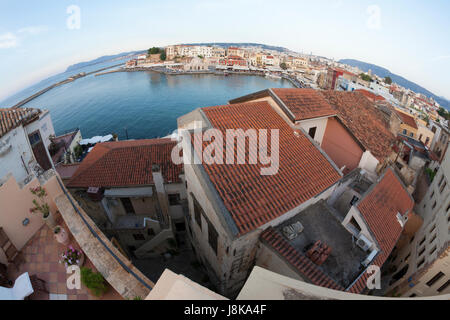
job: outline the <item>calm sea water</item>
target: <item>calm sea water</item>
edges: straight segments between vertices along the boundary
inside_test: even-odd
[[[270,87],[292,87],[291,83],[285,80],[273,80],[257,76],[232,75],[227,77],[211,75],[181,75],[173,76],[150,72],[121,72],[98,76],[88,76],[67,84],[54,88],[23,106],[49,109],[57,135],[76,127],[80,128],[84,138],[112,133],[117,133],[120,139],[126,139],[125,128],[130,139],[152,138],[166,136],[177,128],[176,118],[200,107],[224,104],[231,99]],[[26,98],[29,92],[23,92],[14,99]]]

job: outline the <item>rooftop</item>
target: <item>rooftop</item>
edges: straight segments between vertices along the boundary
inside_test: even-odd
[[[315,242],[319,240],[331,247],[331,253],[321,266],[313,265],[317,268],[321,270],[343,288],[347,288],[359,275],[363,270],[361,263],[368,255],[358,247],[354,245],[351,234],[344,228],[333,209],[324,201],[320,201],[309,207],[290,219],[275,227],[275,229],[278,233],[283,234],[283,228],[294,223],[299,222],[303,225],[304,229],[297,237],[292,240],[285,239],[296,251],[305,255],[307,251]]]
[[[293,120],[295,121],[328,116],[336,115],[336,110],[332,108],[324,98],[317,90],[311,89],[282,88],[278,89],[271,89],[275,94],[288,109],[293,116]]]
[[[0,108],[0,137],[4,136],[7,133],[11,130],[21,125],[25,125],[33,121],[38,117],[41,112],[41,110],[33,108]]]
[[[261,102],[245,103],[203,108],[202,110],[211,123],[212,127],[225,133],[226,129],[236,129],[240,128],[245,131],[249,129],[279,129],[279,169],[277,173],[272,175],[261,175],[260,168],[267,167],[260,163],[232,165],[222,164],[202,164],[205,170],[237,226],[240,234],[246,233],[274,219],[324,191],[334,184],[341,178],[341,174],[322,152],[316,147],[306,135],[299,131],[295,132],[266,101]],[[209,142],[204,142],[203,149],[207,146]],[[226,141],[222,152],[226,152]]]
[[[354,91],[362,93],[365,97],[370,99],[372,101],[382,101],[386,100],[383,96],[379,95],[378,95],[370,91],[362,89],[358,89],[354,90]]]
[[[396,110],[397,115],[399,116],[402,122],[402,123],[406,124],[411,127],[415,129],[418,129],[417,125],[415,121],[414,117],[411,116],[403,112]]]
[[[179,176],[182,170],[182,166],[174,164],[171,159],[171,152],[176,143],[168,138],[158,139],[132,140],[108,142],[96,144],[95,146],[82,162],[67,185],[69,187],[80,187],[85,188],[93,186],[98,187],[123,187],[153,184],[152,165],[159,164],[165,182],[169,183],[180,182]]]
[[[69,147],[78,132],[78,130],[73,132],[72,132],[56,137],[52,140],[56,147],[54,152],[50,150],[53,162],[55,164],[61,161],[64,154]]]
[[[390,167],[385,172],[380,181],[372,187],[358,203],[357,207],[374,236],[381,250],[374,260],[373,264],[381,267],[389,256],[400,236],[402,232],[402,228],[397,218],[397,212],[402,215],[411,214],[414,204],[413,200],[402,183]],[[368,275],[364,275],[351,289],[352,292],[360,292],[365,286],[365,281]]]
[[[337,116],[364,148],[370,151],[377,159],[381,160],[390,154],[390,146],[394,141],[395,137],[388,129],[381,111],[376,108],[374,104],[365,97],[362,93],[356,92],[321,91],[321,93],[330,104],[334,107],[337,112]]]

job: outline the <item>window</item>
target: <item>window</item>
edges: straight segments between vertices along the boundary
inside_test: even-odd
[[[405,129],[403,129],[403,134],[407,135],[405,134],[407,134],[407,130]]]
[[[416,294],[414,293],[409,296],[410,297],[416,297]]]
[[[362,231],[361,230],[361,228],[360,228],[358,223],[357,222],[353,216],[350,221],[350,224],[357,229],[358,232]]]
[[[442,272],[440,272],[438,273],[425,284],[430,287],[435,283],[441,279],[445,274]]]
[[[435,232],[436,226],[436,225],[434,224],[429,232],[431,234],[434,230]]]
[[[140,234],[133,234],[133,236],[134,240],[138,241],[142,241],[146,239],[145,238],[144,235]]]
[[[351,199],[350,205],[352,206],[360,199],[356,196],[353,196],[352,201]]]
[[[421,261],[420,259],[420,261],[417,265],[417,268],[420,268],[423,264],[425,261],[424,257]]]
[[[29,138],[29,143],[30,141],[31,146],[33,146],[41,141],[41,139],[40,135],[38,131],[36,131],[32,133],[28,136]]]
[[[440,192],[442,195],[442,193],[446,186],[447,182],[445,180],[444,182],[440,188]]]
[[[210,221],[208,221],[208,240],[209,244],[213,250],[216,255],[217,255],[218,241],[218,234],[214,227]]]
[[[201,216],[202,211],[203,211],[195,198],[196,197],[193,197],[194,205],[194,217],[196,222],[200,229],[202,229]]]
[[[431,244],[436,238],[437,237],[436,234],[435,234],[432,239],[431,239],[429,243]]]
[[[121,201],[125,211],[128,214],[135,214],[135,211],[131,201],[130,198],[120,198]]]
[[[430,255],[431,255],[436,251],[437,247],[435,245],[431,250],[429,254]]]
[[[411,131],[410,136],[411,137],[415,136],[414,135]]]
[[[420,256],[424,253],[425,249],[425,248],[426,247],[422,248],[418,255]]]
[[[405,257],[404,261],[407,262],[408,261],[411,254],[412,253],[407,253],[409,254]]]
[[[181,204],[180,203],[180,194],[176,193],[177,194],[168,194],[169,205],[172,206]]]
[[[314,139],[316,132],[317,127],[313,127],[309,129],[308,133],[311,138]]]
[[[437,204],[436,200],[433,204],[432,208],[433,210],[436,206]]]
[[[434,194],[434,190],[430,196],[430,199],[432,199],[435,193]]]
[[[147,230],[147,235],[150,236],[154,236],[155,234],[154,230],[150,228],[148,229]]]
[[[426,236],[425,235],[421,241],[420,240],[419,246],[423,244],[425,241],[426,240]]]
[[[442,285],[442,286],[437,289],[438,292],[441,292],[445,290],[450,284],[450,280],[446,280],[448,281]]]
[[[442,174],[441,178],[438,184],[438,186],[442,186],[441,185],[444,179],[444,174]]]
[[[414,241],[415,237],[413,234],[412,238],[411,238],[409,243],[412,243]]]

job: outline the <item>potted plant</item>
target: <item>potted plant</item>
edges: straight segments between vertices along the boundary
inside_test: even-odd
[[[89,268],[85,267],[81,267],[81,280],[84,285],[90,290],[92,294],[98,297],[102,296],[108,289],[108,288],[102,275],[98,272],[94,272]]]
[[[30,213],[33,213],[37,211],[41,212],[43,216],[42,217],[45,222],[50,228],[54,228],[56,225],[55,219],[54,218],[50,211],[50,208],[47,202],[45,202],[45,198],[47,194],[46,190],[43,187],[39,186],[35,188],[30,188],[30,190],[33,195],[37,196],[37,199],[33,199],[33,203],[34,207],[30,209]]]
[[[68,234],[64,228],[58,225],[59,226],[54,227],[53,230],[55,239],[60,243],[63,244],[67,245],[69,241],[69,237]]]
[[[84,263],[85,258],[83,252],[80,250],[74,249],[71,245],[63,252],[62,256],[62,260],[60,260],[60,263],[64,263],[66,267],[66,268],[71,265],[78,265],[80,268]]]

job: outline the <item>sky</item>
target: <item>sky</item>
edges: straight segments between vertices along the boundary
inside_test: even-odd
[[[309,1],[221,0],[181,1],[129,0],[125,1],[85,0],[32,0],[12,1],[0,0],[0,101],[22,89],[50,76],[64,71],[70,65],[104,55],[180,43],[211,42],[251,42],[282,46],[295,51],[314,54],[336,59],[350,58],[379,65],[420,85],[438,95],[450,99],[450,43],[449,39],[450,23],[450,1],[409,1],[321,0]]]

